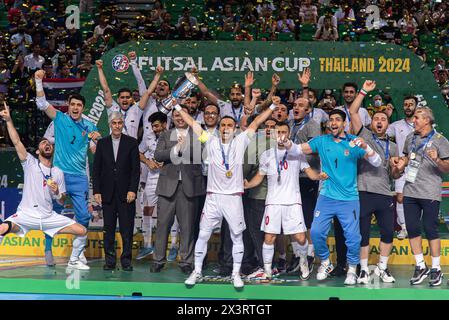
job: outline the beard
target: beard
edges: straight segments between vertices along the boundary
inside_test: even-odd
[[[51,152],[40,151],[40,155],[44,158],[48,160],[51,160],[53,155],[53,153]]]

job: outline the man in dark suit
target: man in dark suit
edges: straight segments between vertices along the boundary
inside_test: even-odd
[[[160,135],[154,156],[154,160],[165,163],[161,169],[156,191],[158,198],[157,210],[158,214],[154,258],[154,263],[151,269],[152,272],[160,272],[166,261],[166,251],[169,231],[176,215],[180,228],[180,260],[179,265],[184,274],[189,274],[193,271],[194,248],[194,234],[198,201],[198,197],[205,194],[205,182],[202,175],[201,154],[201,145],[180,115],[178,111],[173,111],[173,120],[175,128],[165,132]]]
[[[116,265],[115,236],[117,217],[119,221],[119,230],[122,238],[123,250],[121,257],[121,263],[123,271],[132,271],[132,248],[135,212],[135,200],[139,182],[140,168],[138,145],[137,140],[129,136],[122,134],[124,123],[122,112],[113,112],[109,117],[109,123],[111,130],[111,134],[98,142],[94,160],[93,175],[93,191],[96,202],[102,205],[104,221],[104,246],[106,263],[103,268],[106,270],[114,270]]]

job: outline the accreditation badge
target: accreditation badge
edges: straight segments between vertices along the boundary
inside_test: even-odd
[[[412,183],[413,183],[416,181],[417,175],[419,170],[420,162],[419,162],[415,160],[410,160],[410,161],[407,167],[406,177],[406,181]]]

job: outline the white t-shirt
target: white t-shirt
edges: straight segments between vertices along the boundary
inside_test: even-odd
[[[140,117],[142,116],[143,112],[139,107],[137,103],[129,107],[127,111],[122,110],[117,102],[113,100],[112,106],[107,109],[108,116],[114,111],[123,113],[124,119],[124,125],[122,133],[137,139],[138,127],[139,127]]]
[[[44,177],[44,175],[49,177],[58,184],[60,194],[61,193],[65,193],[66,189],[63,172],[59,168],[55,167],[49,168],[45,166],[29,153],[28,152],[26,160],[21,162],[24,172],[24,185],[22,199],[18,207],[17,211],[34,218],[43,218],[52,215],[53,210],[52,195]]]
[[[230,116],[234,118],[237,122],[239,124],[241,119],[244,115],[243,103],[238,108],[234,108],[230,102],[226,102],[218,99],[217,102],[220,109],[220,115],[222,119],[225,116]]]
[[[288,152],[284,163],[282,164],[286,150],[281,150],[273,148],[269,149],[262,154],[260,160],[259,170],[267,176],[268,190],[265,205],[287,205],[302,204],[299,183],[299,176],[300,172],[310,167],[306,160],[305,156],[300,149],[299,145],[294,144]],[[279,164],[280,174],[280,180],[278,183],[278,171],[276,164],[277,160]]]
[[[143,137],[141,142],[139,146],[139,151],[144,154],[144,156],[148,159],[153,159],[154,161],[154,154],[157,146],[158,140],[157,136],[152,132]],[[151,178],[158,179],[160,170],[152,170],[148,168],[148,174]]]
[[[403,151],[406,139],[409,134],[414,131],[414,126],[413,122],[412,124],[409,123],[404,119],[396,121],[394,123],[390,124],[387,130],[387,135],[391,137],[395,137],[395,138],[399,153],[399,156],[404,156]]]
[[[251,140],[246,131],[234,137],[234,138],[229,144],[222,144],[224,152],[229,164],[229,169],[232,173],[232,177],[228,178],[226,175],[227,170],[223,161],[222,151],[220,145],[220,138],[214,135],[209,134],[208,140],[206,144],[207,155],[209,164],[208,167],[207,192],[222,194],[231,194],[242,193],[244,192],[243,179],[243,167],[245,151]]]
[[[370,125],[372,120],[368,112],[365,108],[361,107],[360,106],[358,113],[361,120],[363,126],[365,126],[365,127]],[[345,131],[349,133],[349,129],[350,117],[349,110],[348,106],[345,110],[345,106],[343,105],[335,108],[344,111],[346,114],[346,119],[347,125],[346,123]]]
[[[38,58],[36,59],[33,54],[30,54],[24,57],[24,66],[29,68],[32,70],[37,69],[41,69],[43,64],[45,61],[44,57],[38,55]]]

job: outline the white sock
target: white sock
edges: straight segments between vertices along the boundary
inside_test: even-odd
[[[74,262],[78,260],[81,253],[84,249],[87,241],[87,235],[85,236],[79,237],[75,237],[73,241],[72,247],[72,251],[70,259],[71,262]]]
[[[426,267],[425,263],[422,252],[421,254],[414,255],[416,262],[416,266],[418,266],[422,269]]]
[[[152,238],[152,217],[150,216],[145,216],[144,214],[142,224],[142,230],[144,238],[144,247],[147,248],[151,246]]]
[[[195,272],[201,274],[202,270],[203,261],[205,256],[207,252],[207,244],[209,239],[211,235],[211,232],[200,230],[199,234],[198,239],[195,245],[195,251],[194,264]]]
[[[306,238],[306,242],[302,245],[298,244],[298,253],[300,257],[307,257],[308,249],[308,242]]]
[[[399,203],[398,202],[396,206],[397,218],[397,223],[402,226],[405,226],[405,220],[403,204]]]
[[[348,268],[348,273],[356,273],[357,265],[349,265]]]
[[[369,270],[368,267],[368,260],[367,258],[365,259],[360,259],[361,270],[367,271]]]
[[[432,255],[432,269],[434,269],[441,270],[440,263],[440,256],[436,257],[433,257]]]
[[[314,256],[314,245],[310,243],[308,244],[307,255],[310,256]]]
[[[386,270],[387,268],[387,267],[389,256],[384,256],[380,255],[379,262],[379,268],[382,270]]]
[[[232,273],[235,274],[240,274],[240,271],[243,258],[244,251],[243,234],[243,233],[237,234],[239,235],[233,234],[231,231],[231,239],[233,243],[232,251],[233,263],[233,269]]]
[[[291,242],[292,250],[296,258],[299,258],[299,249],[300,251],[299,244],[295,241],[293,241]]]
[[[262,250],[263,256],[263,260],[265,268],[265,270],[267,270],[271,271],[271,267],[274,254],[274,247],[273,243],[272,245],[266,244],[264,241]]]

